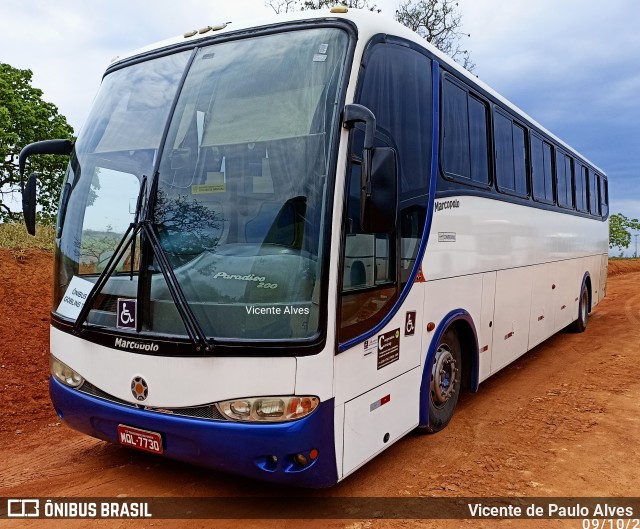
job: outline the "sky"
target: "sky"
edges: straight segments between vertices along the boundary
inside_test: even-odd
[[[640,141],[640,4],[635,0],[510,0],[458,0],[464,31],[471,35],[463,41],[476,65],[474,73],[486,83],[601,168],[609,176],[610,212],[640,219]],[[78,133],[87,116],[104,71],[114,57],[163,39],[220,22],[249,17],[257,20],[272,11],[260,0],[90,0],[63,0],[55,3],[38,0],[3,0],[0,18],[0,62],[33,70],[33,85],[43,90],[45,100],[55,104]],[[381,0],[376,3],[382,10],[381,16],[393,17],[398,0]]]

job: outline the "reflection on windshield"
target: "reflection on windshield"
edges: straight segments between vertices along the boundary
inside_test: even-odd
[[[63,226],[57,244],[54,308],[58,305],[73,275],[93,275],[102,271],[132,220],[142,176],[152,174],[154,160],[160,147],[160,135],[169,116],[171,105],[191,52],[181,52],[113,72],[105,77],[90,114],[78,138],[65,180],[65,186],[70,190],[61,198],[67,201],[67,208],[60,208],[66,217],[59,219],[59,226]],[[125,290],[135,293],[137,289],[137,277],[133,277]],[[130,269],[130,263],[122,262],[119,269]]]
[[[64,228],[58,247],[56,299],[60,299],[74,274],[94,281],[130,223],[142,175],[153,176],[157,164],[159,178],[152,219],[162,247],[194,315],[208,337],[260,340],[310,338],[318,333],[322,243],[329,151],[337,131],[338,97],[343,78],[348,36],[339,29],[316,28],[256,37],[213,45],[196,52],[172,117],[168,115],[190,52],[149,60],[107,75],[89,120],[78,141],[66,181],[71,184]],[[108,281],[86,321],[110,327],[115,326],[115,298],[143,296],[146,309],[141,329],[164,334],[185,335],[185,330],[165,282],[152,256],[143,264],[151,279],[139,288],[137,274],[114,274]],[[138,270],[139,260],[132,267],[125,254],[115,271]],[[169,131],[163,151],[159,156],[161,135],[169,118]]]
[[[346,34],[336,29],[314,29],[226,43],[199,50],[179,99],[160,166],[160,187],[155,216],[161,242],[175,269],[176,276],[199,322],[209,336],[263,339],[311,337],[318,332],[320,264],[320,237],[323,218],[328,150],[336,117],[337,95],[346,49]],[[172,322],[171,308],[161,315],[163,302],[171,300],[164,288],[154,288],[151,297],[157,301],[152,330],[164,328]]]

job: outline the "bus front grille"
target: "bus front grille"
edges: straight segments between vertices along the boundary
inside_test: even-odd
[[[113,396],[103,391],[89,382],[86,381],[77,389],[81,392],[94,397],[121,405],[143,409],[150,412],[203,419],[209,420],[224,421],[228,419],[220,412],[215,404],[202,405],[202,406],[176,408],[156,407],[150,407],[131,403]]]

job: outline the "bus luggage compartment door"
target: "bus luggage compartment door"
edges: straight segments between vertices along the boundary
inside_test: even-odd
[[[345,404],[343,474],[345,476],[353,471],[408,432],[417,426],[419,414],[419,391],[421,379],[421,368],[416,368],[350,401]]]

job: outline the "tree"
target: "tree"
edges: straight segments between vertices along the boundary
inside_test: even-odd
[[[458,10],[458,2],[451,0],[405,0],[399,6],[395,14],[395,19],[420,35],[426,40],[458,62],[465,68],[472,72],[476,66],[470,58],[470,52],[462,46],[462,38],[471,36],[461,31],[462,21],[461,15]],[[380,11],[375,4],[371,5],[368,0],[266,0],[265,5],[272,8],[276,13],[283,13],[299,10],[308,10],[328,8],[338,5],[342,5],[352,8],[368,9],[372,11]]]
[[[9,204],[9,199],[21,190],[18,168],[18,156],[22,148],[32,142],[48,139],[72,139],[73,130],[64,116],[60,115],[56,106],[41,99],[44,92],[31,86],[32,71],[16,69],[7,64],[0,63],[0,221],[21,219],[21,214],[11,210]],[[29,159],[27,172],[38,172],[38,204],[42,207],[38,214],[39,220],[49,223],[54,221],[62,182],[68,158],[60,156],[35,156]]]
[[[451,0],[406,0],[398,6],[395,19],[417,33],[440,50],[458,62],[469,71],[473,71],[475,65],[470,58],[470,52],[462,47],[462,38],[471,36],[461,31],[461,15],[457,9],[458,3]]]
[[[613,214],[609,216],[609,248],[617,247],[622,251],[627,248],[628,248],[631,241],[631,234],[629,230],[640,231],[640,221],[637,219],[628,219],[624,214]]]
[[[372,6],[368,0],[266,0],[265,5],[272,8],[277,14],[300,10],[302,11],[307,10],[329,9],[329,8],[340,5],[355,9],[365,9],[380,12],[374,4]]]

